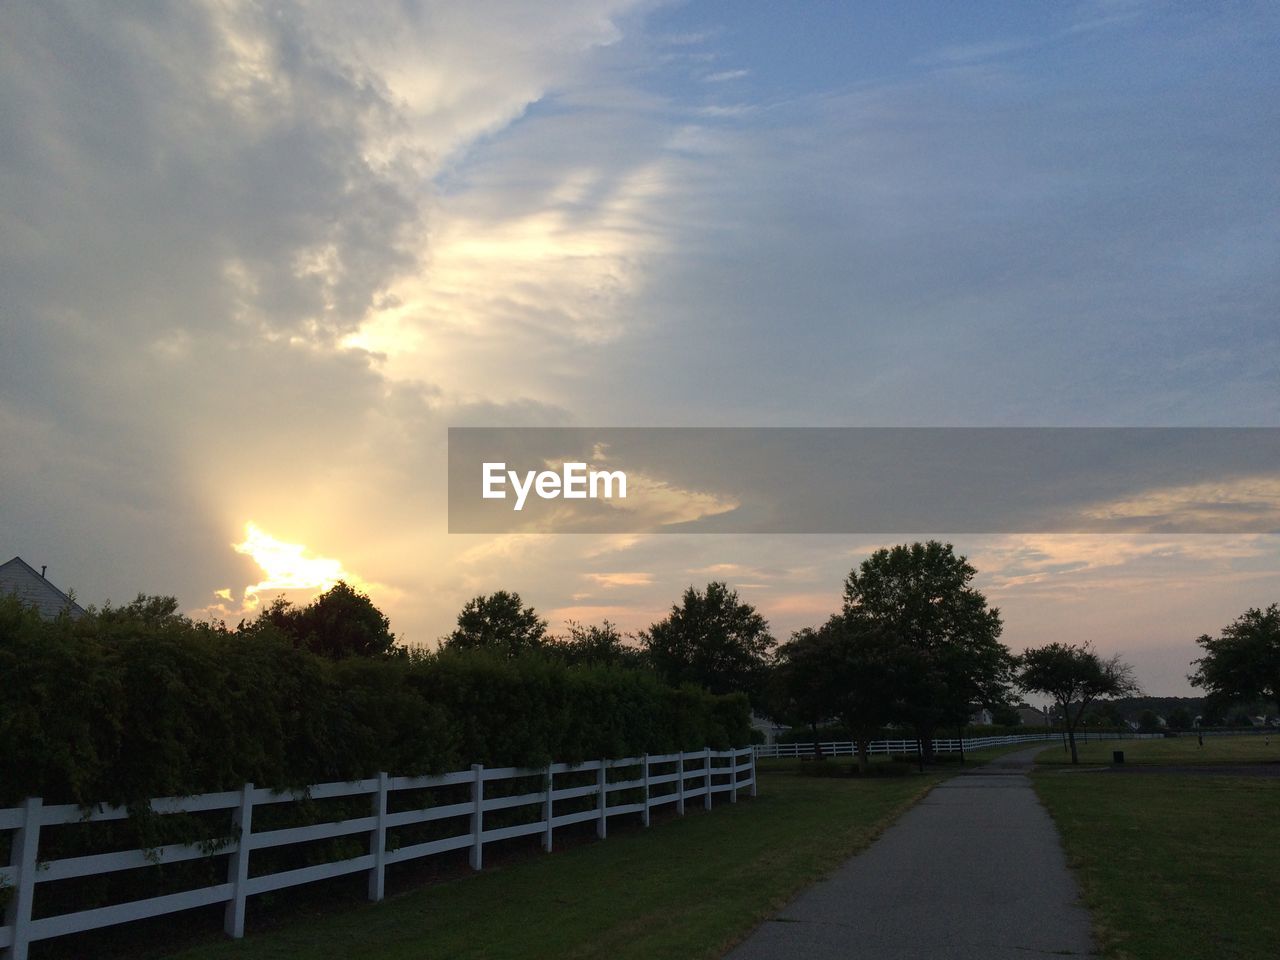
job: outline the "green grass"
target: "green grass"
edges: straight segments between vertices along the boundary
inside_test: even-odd
[[[1185,734],[1175,738],[1144,740],[1114,740],[1092,741],[1087,744],[1077,741],[1081,764],[1111,764],[1113,750],[1124,750],[1126,764],[1188,765],[1197,764],[1236,764],[1270,762],[1280,762],[1280,732],[1273,735],[1205,736],[1204,747],[1199,747],[1195,734]],[[1070,764],[1070,758],[1060,744],[1037,755],[1037,764]]]
[[[615,833],[609,839],[406,893],[377,905],[354,906],[305,923],[296,922],[233,942],[215,942],[173,955],[182,960],[363,960],[420,960],[424,958],[675,958],[716,957],[784,902],[862,848],[941,778],[936,775],[868,779],[821,779],[762,770],[760,796],[643,829]]]
[[[1170,774],[1076,774],[1041,769],[1032,780],[1059,828],[1069,857],[1081,881],[1105,956],[1119,960],[1273,960],[1280,955],[1280,914],[1275,905],[1275,864],[1280,844],[1280,779]]]

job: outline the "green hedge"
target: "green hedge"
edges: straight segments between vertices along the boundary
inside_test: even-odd
[[[49,802],[136,804],[151,797],[234,789],[247,782],[280,789],[369,776],[381,770],[408,776],[463,768],[472,763],[523,766],[689,749],[746,745],[750,738],[748,705],[742,695],[716,697],[692,686],[673,690],[646,671],[622,667],[572,666],[535,654],[504,660],[484,651],[330,661],[294,646],[262,624],[230,630],[173,616],[143,617],[104,614],[46,622],[11,598],[0,598],[0,806],[37,794]]]

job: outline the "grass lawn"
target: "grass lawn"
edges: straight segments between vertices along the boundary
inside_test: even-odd
[[[1275,865],[1280,839],[1280,779],[1154,773],[1148,774],[1073,773],[1042,768],[1033,778],[1037,790],[1059,827],[1067,853],[1080,879],[1106,956],[1131,960],[1246,960],[1273,960],[1280,955],[1280,913],[1275,904]],[[1171,743],[1185,749],[1186,741],[1152,741],[1141,744],[1159,748]]]
[[[1269,762],[1280,762],[1280,730],[1271,735],[1206,736],[1203,748],[1199,746],[1195,734],[1184,734],[1175,738],[1144,740],[1114,740],[1090,741],[1087,745],[1077,740],[1081,764],[1111,764],[1113,750],[1124,750],[1126,764],[1161,764],[1180,765],[1203,764],[1236,764]],[[1070,757],[1059,744],[1037,755],[1037,764],[1070,764]]]
[[[216,942],[175,954],[182,960],[333,960],[451,958],[675,958],[716,957],[772,911],[862,847],[941,778],[935,774],[861,780],[806,777],[782,770],[762,771],[759,797],[641,830],[618,831],[606,840],[406,893],[377,905],[358,906],[248,936],[245,940]]]

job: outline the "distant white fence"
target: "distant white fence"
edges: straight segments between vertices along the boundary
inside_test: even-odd
[[[393,777],[384,773],[368,780],[313,785],[304,794],[314,800],[368,796],[370,813],[360,818],[255,832],[252,819],[256,807],[301,799],[300,794],[276,792],[246,784],[242,790],[150,801],[156,814],[230,811],[232,826],[231,840],[213,851],[198,845],[175,845],[44,861],[39,856],[41,827],[125,819],[129,814],[125,808],[98,806],[88,810],[73,804],[44,806],[40,798],[30,798],[21,807],[0,809],[0,831],[11,831],[11,865],[0,869],[0,888],[10,888],[0,943],[8,960],[26,960],[30,942],[219,903],[225,904],[224,928],[230,937],[243,937],[247,896],[349,874],[368,873],[368,898],[381,900],[386,866],[459,849],[468,849],[471,868],[482,869],[484,844],[527,835],[540,835],[543,849],[552,850],[554,829],[594,820],[598,837],[605,838],[609,817],[638,813],[648,827],[652,810],[671,803],[682,816],[688,802],[701,798],[707,810],[718,792],[734,803],[742,790],[756,796],[755,756],[751,748],[727,751],[701,751],[552,765],[539,769],[473,767],[469,770],[424,777]],[[32,918],[36,888],[41,883],[229,854],[227,880],[216,885],[68,914]],[[368,852],[354,858],[250,877],[249,862],[252,851],[353,835],[366,835]],[[458,835],[389,849],[388,829],[467,816],[470,829]],[[388,802],[398,791],[469,786],[469,798],[464,802],[388,813]],[[485,797],[485,784],[537,776],[545,779],[545,789],[513,796]],[[540,820],[486,830],[485,813],[531,806],[540,811]],[[556,788],[555,776],[596,771],[595,783]],[[555,814],[556,802],[594,796],[592,809]],[[610,802],[612,794],[633,790],[643,797],[632,802]],[[609,782],[609,771],[633,771],[630,779]]]
[[[963,738],[963,748],[966,752],[990,747],[1033,742],[1060,741],[1064,738],[1061,732],[1043,732],[1039,733]],[[814,743],[806,742],[754,746],[756,759],[814,757]],[[915,755],[918,749],[918,741],[913,739],[879,740],[869,743],[870,755]],[[1159,733],[1149,734],[1090,731],[1087,736],[1082,732],[1077,732],[1077,742],[1082,744],[1090,740],[1143,739],[1157,739],[1164,736]],[[856,744],[848,741],[836,742],[829,741],[818,744],[823,757],[856,756]],[[933,742],[934,751],[940,753],[961,752],[961,738],[935,738]]]

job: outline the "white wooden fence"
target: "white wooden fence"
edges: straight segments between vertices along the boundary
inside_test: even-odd
[[[1060,731],[1048,732],[1042,731],[1037,733],[963,738],[963,751],[972,751],[995,746],[1046,741],[1062,741],[1063,735]],[[814,755],[813,742],[760,745],[754,747],[756,758],[761,759],[810,757]],[[916,755],[919,743],[913,738],[905,739],[872,741],[869,746],[870,755]],[[1088,732],[1087,737],[1081,730],[1077,735],[1077,743],[1082,744],[1090,740],[1141,739],[1157,739],[1163,737],[1161,733],[1147,734],[1116,732]],[[823,756],[856,756],[856,744],[852,742],[828,742],[818,744]],[[961,752],[961,738],[934,738],[933,745],[936,753]]]
[[[26,960],[30,942],[213,904],[225,904],[224,928],[230,937],[243,937],[248,896],[349,874],[367,873],[369,899],[382,900],[386,866],[459,849],[468,849],[471,868],[482,869],[484,844],[526,835],[540,835],[543,849],[552,850],[554,829],[594,820],[598,837],[606,837],[609,817],[639,813],[646,827],[653,809],[671,803],[682,816],[689,802],[698,799],[710,810],[713,794],[724,794],[734,803],[742,791],[756,796],[755,756],[750,747],[731,751],[697,751],[570,764],[560,763],[537,769],[473,767],[469,770],[424,777],[379,776],[367,780],[313,785],[304,794],[315,800],[364,796],[370,800],[368,816],[276,830],[253,831],[254,808],[300,799],[300,794],[281,793],[247,784],[238,791],[151,800],[151,809],[158,814],[230,811],[232,838],[213,852],[199,845],[174,845],[45,861],[39,857],[41,827],[126,819],[125,808],[99,806],[87,810],[75,804],[45,806],[40,798],[27,799],[20,807],[0,809],[0,831],[11,831],[11,864],[0,868],[0,888],[10,888],[0,943],[8,960]],[[32,910],[38,884],[228,854],[227,880],[216,885],[62,915],[35,917]],[[367,836],[367,852],[354,858],[250,877],[249,864],[252,851],[353,835]],[[387,832],[398,827],[467,816],[466,833],[389,849]],[[388,799],[398,792],[468,785],[470,797],[464,802],[388,813]],[[486,798],[485,786],[498,781],[542,777],[546,787],[535,792]],[[487,830],[486,812],[535,807],[540,820]],[[556,802],[595,796],[592,809],[555,814]],[[556,776],[596,771],[594,783],[556,788]],[[628,771],[632,778],[609,782],[609,770]],[[634,791],[643,799],[614,798],[621,791]]]

